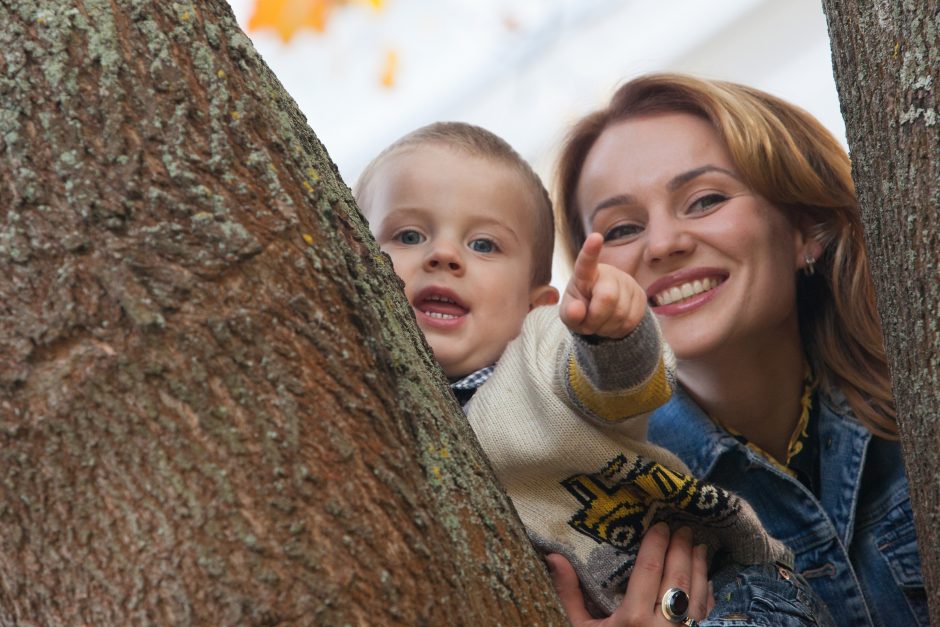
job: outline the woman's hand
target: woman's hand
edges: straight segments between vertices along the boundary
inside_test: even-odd
[[[621,603],[612,615],[604,619],[593,619],[586,609],[577,576],[571,564],[560,554],[551,554],[546,556],[556,590],[569,619],[574,627],[648,627],[673,625],[662,614],[659,604],[663,595],[669,588],[676,587],[688,593],[690,601],[688,616],[701,621],[714,605],[714,599],[709,590],[705,546],[692,547],[692,532],[687,528],[680,529],[670,536],[668,526],[660,522],[649,529],[641,542],[637,558]]]

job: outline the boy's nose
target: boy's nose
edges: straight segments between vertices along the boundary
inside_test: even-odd
[[[443,270],[458,274],[462,274],[464,269],[464,265],[458,251],[453,245],[441,243],[442,244],[435,244],[429,252],[424,261],[424,267],[426,271],[439,270]]]

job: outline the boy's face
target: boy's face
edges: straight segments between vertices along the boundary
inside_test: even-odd
[[[395,271],[405,283],[405,293],[415,312],[417,321],[447,377],[461,377],[495,362],[512,339],[519,333],[522,321],[532,306],[554,302],[558,293],[549,286],[532,286],[534,204],[514,169],[494,161],[434,145],[420,145],[389,156],[375,174],[370,187],[367,217],[378,244],[392,259]]]

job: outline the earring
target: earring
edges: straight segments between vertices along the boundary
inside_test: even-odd
[[[807,252],[808,253],[804,253],[804,259],[805,265],[803,271],[806,276],[811,276],[815,274],[815,264],[816,260],[814,256]]]

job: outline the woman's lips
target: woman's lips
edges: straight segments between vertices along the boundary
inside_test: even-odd
[[[697,295],[710,290],[719,285],[721,281],[715,278],[707,277],[703,279],[696,279],[664,290],[655,295],[652,299],[655,306],[662,306],[671,304]]]
[[[717,290],[727,279],[729,275],[726,271],[714,268],[693,268],[671,274],[656,281],[647,288],[648,301],[655,313],[663,315],[674,315],[687,312],[700,306],[713,298]]]

